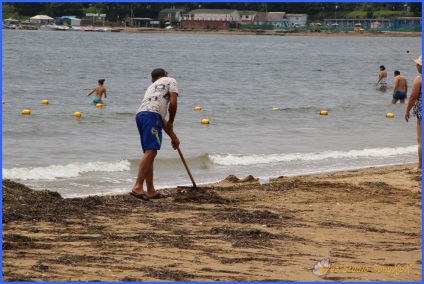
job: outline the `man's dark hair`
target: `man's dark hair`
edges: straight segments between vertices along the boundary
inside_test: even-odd
[[[158,69],[154,69],[151,73],[151,76],[153,80],[156,80],[161,77],[165,77],[167,73],[164,69],[160,68],[156,68]]]
[[[385,70],[385,66],[383,65],[381,65],[380,68],[381,69]]]
[[[396,71],[394,71],[395,76],[396,75],[400,75],[400,73],[397,69]]]
[[[99,79],[98,82],[103,85],[105,80],[106,79]]]

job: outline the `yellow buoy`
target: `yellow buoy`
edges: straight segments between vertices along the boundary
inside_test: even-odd
[[[49,101],[47,100],[42,100],[42,104],[49,104]]]
[[[320,115],[328,115],[328,111],[324,110],[323,109],[320,113]]]
[[[388,118],[394,118],[394,114],[392,113],[387,113],[386,116]]]
[[[31,110],[25,109],[22,111],[23,116],[24,115],[30,115],[31,112],[29,111]]]
[[[279,108],[272,108],[273,111],[279,110]]]
[[[104,105],[102,103],[98,103],[97,102],[96,107],[100,108]]]
[[[199,111],[203,109],[199,106],[196,106],[194,109],[195,111]]]
[[[81,117],[82,113],[80,112],[74,112],[74,116],[77,117]]]
[[[204,124],[209,124],[209,120],[207,119],[202,119],[201,123]]]

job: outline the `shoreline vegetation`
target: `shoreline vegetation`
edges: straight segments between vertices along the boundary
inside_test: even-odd
[[[54,191],[36,191],[10,180],[3,180],[3,281],[218,281],[421,281],[422,254],[421,241],[422,200],[421,173],[413,170],[416,163],[301,176],[274,178],[267,184],[261,184],[252,176],[241,178],[231,175],[219,183],[192,188],[174,188],[161,190],[168,198],[144,202],[127,194],[64,199]],[[332,270],[325,277],[312,274],[315,263],[330,258]]]
[[[422,37],[422,32],[406,32],[384,31],[371,32],[367,31],[362,32],[346,31],[328,30],[316,32],[311,31],[293,30],[235,30],[191,29],[174,29],[170,30],[153,28],[112,28],[116,31],[130,33],[148,33],[189,34],[211,34],[234,35],[257,35],[280,36],[363,36],[376,37],[380,36],[389,37]]]

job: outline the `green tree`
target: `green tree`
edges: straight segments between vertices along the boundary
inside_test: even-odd
[[[14,6],[8,3],[3,3],[2,11],[3,17],[4,19],[9,18],[14,18],[18,19],[20,16],[20,15],[16,10]]]
[[[68,16],[75,16],[79,18],[80,18],[86,15],[83,13],[84,3],[63,3],[57,2],[59,3],[49,3],[47,9],[46,7],[44,15],[45,14],[49,15],[53,17]]]
[[[10,4],[13,5],[15,10],[20,16],[21,17],[30,17],[34,16],[38,14],[45,14],[48,6],[50,4],[46,3],[14,3]]]

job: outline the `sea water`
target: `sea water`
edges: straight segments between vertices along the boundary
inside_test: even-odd
[[[410,86],[417,73],[414,63],[408,61],[421,55],[421,37],[287,36],[190,34],[101,33],[10,30],[2,30],[2,175],[38,190],[46,189],[59,192],[64,197],[128,193],[135,181],[142,152],[135,122],[135,113],[151,80],[150,73],[154,68],[163,68],[179,83],[178,111],[173,127],[181,142],[180,148],[197,185],[219,181],[232,174],[240,178],[251,175],[259,179],[417,162],[416,119],[406,123],[404,117],[406,105],[390,104],[392,89],[382,92],[376,89],[380,65],[386,65],[389,86],[393,87],[393,71],[398,70],[407,78]],[[155,161],[155,184],[158,189],[192,184],[177,152],[171,149],[169,138],[165,134],[163,145]],[[102,108],[96,107],[87,95],[103,77],[108,96]],[[31,115],[21,115],[24,109],[30,109]],[[329,115],[321,116],[320,110],[327,110]],[[81,118],[73,116],[74,112],[82,112]],[[385,118],[389,112],[394,114],[394,118]],[[205,117],[211,124],[200,123]],[[195,106],[201,106],[201,111],[194,111]]]

